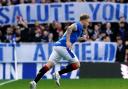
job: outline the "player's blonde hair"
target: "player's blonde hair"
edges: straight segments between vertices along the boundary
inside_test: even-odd
[[[89,19],[91,17],[87,14],[81,14],[80,17],[80,21],[83,20]]]

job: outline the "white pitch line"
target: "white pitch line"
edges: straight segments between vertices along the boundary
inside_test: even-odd
[[[2,83],[0,83],[0,87],[1,86],[14,82],[18,80],[10,80]]]

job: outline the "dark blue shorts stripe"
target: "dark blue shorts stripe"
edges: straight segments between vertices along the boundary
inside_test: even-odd
[[[76,57],[74,55],[68,47],[67,50],[70,56],[73,58]]]

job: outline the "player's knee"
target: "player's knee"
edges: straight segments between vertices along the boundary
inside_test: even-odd
[[[45,67],[46,65],[48,69],[51,69],[52,67],[52,65],[46,64]]]
[[[50,62],[49,61],[46,65],[50,70],[54,65],[54,63]]]
[[[80,68],[80,62],[79,62],[77,63],[76,64],[77,68]]]
[[[80,63],[78,61],[77,63],[73,63],[72,66],[73,69],[75,70],[79,68],[80,67]]]

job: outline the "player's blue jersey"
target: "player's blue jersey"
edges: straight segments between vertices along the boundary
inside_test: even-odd
[[[76,31],[73,31],[70,36],[70,41],[72,44],[75,43],[82,34],[83,30],[83,25],[79,22],[75,22],[77,23],[74,23],[76,27]],[[55,44],[55,46],[62,46],[66,47],[66,36],[67,30],[62,37],[62,38],[59,39]]]

